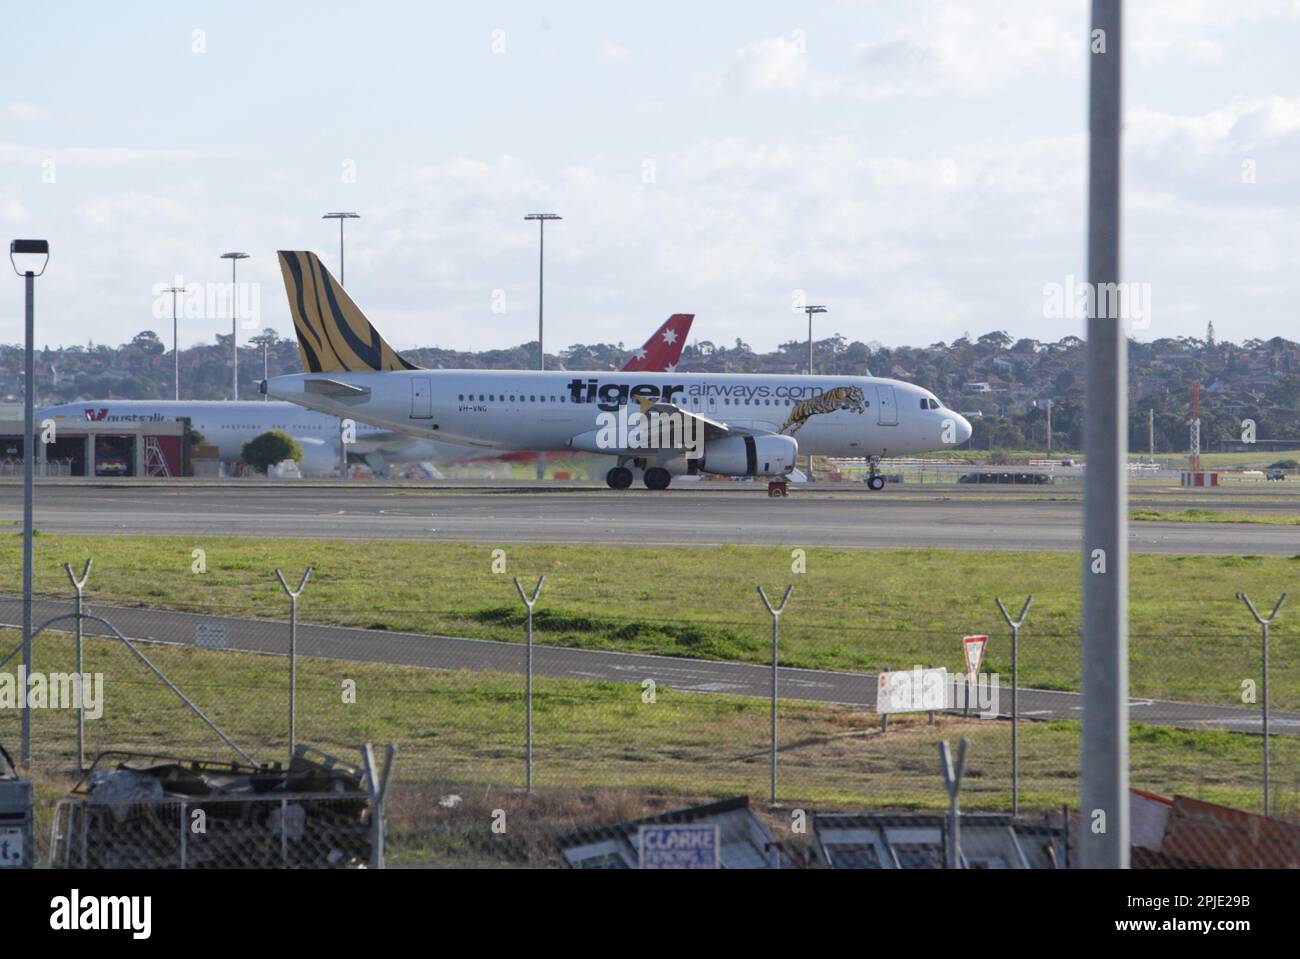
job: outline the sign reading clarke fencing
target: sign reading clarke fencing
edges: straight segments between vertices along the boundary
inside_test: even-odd
[[[668,825],[640,826],[638,844],[640,869],[719,869],[720,857],[720,840],[718,824],[676,824]]]
[[[880,673],[878,681],[876,709],[879,714],[945,710],[949,706],[948,687],[948,672],[946,668],[923,669],[918,666],[911,670]]]

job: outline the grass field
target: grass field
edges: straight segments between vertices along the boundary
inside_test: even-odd
[[[743,794],[764,798],[768,782],[768,705],[760,700],[659,690],[654,702],[645,702],[640,685],[540,678],[535,685],[535,782],[544,789],[631,790],[637,794],[706,797]],[[361,742],[398,743],[395,788],[423,792],[432,784],[508,791],[523,784],[523,684],[520,676],[307,660],[299,662],[298,739],[354,762]],[[1008,722],[942,716],[930,727],[923,716],[896,717],[884,734],[874,712],[838,706],[783,702],[780,713],[780,797],[815,804],[900,808],[940,808],[945,802],[937,761],[936,742],[966,736],[972,742],[962,806],[974,809],[1008,809],[1010,728]],[[287,753],[287,662],[281,658],[144,644],[142,651],[238,744],[259,761],[281,760]],[[87,723],[88,754],[111,748],[226,759],[236,757],[118,643],[87,639],[85,672],[104,674],[104,715]],[[1254,736],[1133,726],[1130,745],[1134,786],[1257,808],[1261,740]],[[1079,725],[1072,722],[1026,723],[1021,732],[1022,806],[1045,810],[1076,801]],[[75,719],[69,710],[33,710],[34,758],[53,794],[65,791],[75,755]],[[1278,812],[1297,814],[1300,738],[1278,736],[1272,748]],[[48,672],[72,668],[72,640],[55,635],[38,646],[36,668]],[[0,741],[17,748],[18,712],[0,709]],[[342,694],[345,681],[356,684],[354,702]]]
[[[1007,630],[993,603],[998,595],[1015,611],[1028,593],[1036,597],[1021,639],[1021,682],[1048,688],[1077,689],[1079,677],[1080,571],[1077,556],[1063,553],[980,553],[932,550],[850,551],[807,549],[804,572],[791,572],[800,557],[789,548],[625,548],[590,546],[524,546],[504,550],[505,573],[494,573],[491,548],[458,544],[117,537],[113,538],[41,536],[36,538],[36,587],[43,594],[72,596],[61,563],[94,557],[88,600],[284,619],[289,605],[273,574],[278,566],[293,583],[308,563],[316,569],[299,608],[304,621],[506,640],[521,640],[523,615],[511,578],[517,574],[530,588],[541,573],[548,577],[535,616],[539,643],[757,662],[768,661],[770,621],[754,589],[758,583],[777,596],[791,582],[795,591],[781,623],[782,660],[786,665],[861,670],[961,664],[961,636],[988,633],[987,670],[1010,673]],[[1300,558],[1133,555],[1130,559],[1131,690],[1137,695],[1239,706],[1242,681],[1258,678],[1258,628],[1234,595],[1241,589],[1268,608],[1282,591],[1299,591]],[[1300,613],[1285,607],[1273,632],[1270,678],[1274,707],[1300,709],[1300,650],[1294,642]],[[0,538],[0,564],[10,584],[20,582],[20,539],[12,535]],[[205,572],[196,574],[192,550],[204,549]]]
[[[1195,508],[1183,510],[1172,510],[1149,508],[1143,508],[1130,512],[1131,520],[1168,522],[1254,524],[1296,526],[1300,525],[1300,515],[1279,515],[1255,514]]]

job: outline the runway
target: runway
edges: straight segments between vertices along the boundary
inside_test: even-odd
[[[546,646],[534,646],[534,671],[539,676],[636,684],[652,678],[659,686],[699,694],[719,693],[766,699],[770,694],[771,668],[762,665]],[[439,669],[485,670],[522,673],[525,653],[523,644],[299,623],[297,639],[300,656]],[[86,612],[110,620],[127,638],[193,646],[199,624],[224,624],[228,635],[227,650],[288,656],[288,623],[152,609],[114,607],[87,603]],[[875,674],[782,667],[777,671],[781,699],[874,708],[877,685]],[[1130,702],[1131,721],[1194,730],[1211,728],[1259,734],[1262,724],[1258,710],[1134,698]],[[1034,720],[1080,720],[1083,701],[1078,693],[1022,688],[1018,697],[1022,717]],[[32,609],[35,625],[73,611],[68,600],[35,599]],[[1300,714],[1277,711],[1270,715],[1270,731],[1280,735],[1300,735]],[[21,600],[15,596],[0,596],[0,625],[21,624]],[[998,710],[1003,718],[1010,716],[1010,689],[1004,685],[998,689]],[[102,624],[86,621],[86,635],[112,635]],[[70,619],[55,628],[70,631]]]
[[[618,491],[578,484],[531,487],[517,484],[447,483],[433,487],[247,482],[180,484],[53,482],[45,481],[36,491],[35,522],[41,532],[98,535],[129,534],[385,539],[502,543],[593,543],[634,546],[771,545],[862,549],[934,547],[967,550],[1076,550],[1080,547],[1082,507],[1078,490],[1056,492],[1050,487],[1015,490],[893,487],[874,494],[857,485],[794,487],[788,499],[769,499],[757,484],[687,483],[664,492]],[[1300,527],[1251,523],[1134,522],[1130,524],[1130,548],[1137,553],[1300,555]],[[1190,498],[1175,490],[1167,495],[1144,496],[1138,505],[1180,510],[1209,501],[1214,509],[1297,515],[1300,498],[1243,491]],[[21,522],[21,485],[0,484],[0,520]]]

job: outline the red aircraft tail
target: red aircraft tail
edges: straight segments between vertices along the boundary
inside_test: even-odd
[[[694,314],[672,314],[650,337],[641,348],[635,351],[624,366],[622,371],[670,372],[674,371],[686,343],[687,336],[694,318]]]

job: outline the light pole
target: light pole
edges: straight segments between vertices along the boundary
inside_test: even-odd
[[[1127,394],[1127,343],[1120,315],[1114,315],[1093,296],[1087,322],[1084,508],[1082,641],[1081,645],[1083,706],[1080,775],[1080,813],[1091,828],[1081,829],[1080,862],[1084,868],[1128,868],[1130,863],[1129,801],[1128,600]],[[1104,46],[1089,55],[1089,153],[1087,251],[1088,284],[1091,290],[1118,289],[1121,257],[1121,139],[1122,135],[1121,0],[1092,0],[1090,37],[1104,38]]]
[[[231,260],[232,266],[232,399],[238,401],[238,346],[237,309],[238,297],[236,276],[237,262],[241,259],[248,258],[248,254],[241,252],[229,252],[221,254],[221,258]]]
[[[827,307],[820,305],[805,305],[802,310],[807,314],[808,322],[808,353],[807,372],[810,377],[813,373],[813,337],[812,333],[813,315],[827,312]],[[813,482],[813,461],[812,454],[808,453],[806,458],[807,478],[808,482]]]
[[[174,399],[179,401],[179,357],[178,334],[177,303],[177,294],[185,292],[185,287],[173,286],[163,291],[173,295],[173,342],[174,364]]]
[[[339,223],[340,268],[340,285],[345,287],[344,250],[344,220],[359,218],[359,214],[352,212],[332,212],[323,215],[322,219],[337,219]]]
[[[534,213],[524,216],[525,221],[536,220],[539,224],[539,288],[538,311],[539,371],[544,371],[543,309],[544,297],[544,232],[545,222],[549,220],[562,220],[559,215],[552,213]],[[539,451],[536,462],[536,478],[540,480],[544,475],[544,454]]]
[[[31,765],[31,733],[27,678],[32,668],[32,597],[33,563],[32,555],[33,535],[34,395],[34,279],[45,271],[49,257],[49,245],[47,240],[16,240],[11,241],[10,257],[14,270],[25,279],[25,338],[24,429],[23,454],[24,466],[22,650],[23,656],[23,680],[20,684],[21,736],[20,763],[25,768]],[[17,255],[43,257],[40,270],[20,269],[15,259]],[[90,467],[93,474],[93,462]]]

